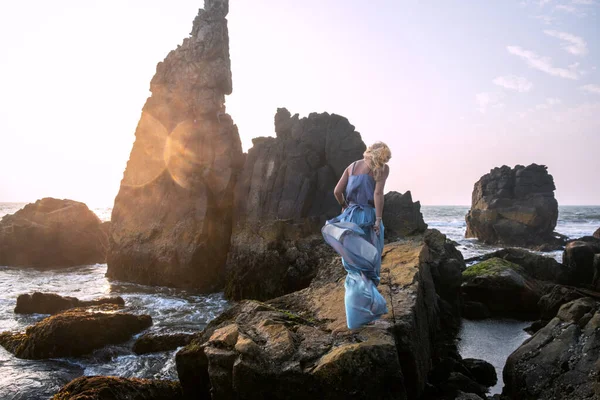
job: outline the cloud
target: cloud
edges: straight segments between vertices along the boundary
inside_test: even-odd
[[[548,109],[554,106],[555,105],[561,104],[563,102],[558,98],[547,98],[545,102],[541,104],[536,105],[535,108],[537,110]]]
[[[588,53],[587,44],[583,38],[566,32],[562,32],[551,30],[545,30],[544,33],[552,37],[560,39],[562,42],[562,47],[568,52],[574,55],[582,56]]]
[[[517,91],[522,93],[530,91],[533,86],[533,84],[525,78],[512,75],[508,75],[506,76],[502,76],[496,77],[493,81],[493,83],[504,88]]]
[[[555,67],[551,63],[551,59],[539,56],[533,52],[523,49],[518,46],[507,46],[508,52],[526,61],[529,67],[539,70],[553,76],[561,77],[561,78],[577,80],[579,77],[577,70],[577,64],[570,65],[568,69]]]
[[[550,25],[554,23],[553,22],[557,20],[555,17],[553,17],[546,15],[540,15],[532,17],[541,21],[546,25]]]
[[[556,10],[570,13],[576,15],[580,17],[585,17],[586,13],[580,11],[575,7],[571,5],[567,5],[559,4],[561,5],[556,5],[555,8]]]
[[[485,115],[489,108],[502,108],[506,105],[500,102],[502,95],[497,93],[482,92],[475,95],[475,99],[477,104],[478,111]]]
[[[573,5],[574,4],[587,5],[591,5],[595,4],[595,0],[572,0]]]
[[[596,94],[600,94],[600,85],[591,84],[587,84],[587,85],[582,86],[579,88],[585,91]]]

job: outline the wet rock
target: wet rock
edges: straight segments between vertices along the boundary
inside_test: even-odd
[[[26,206],[14,214],[4,216],[0,222],[0,265],[26,267],[64,267],[100,263],[105,263],[108,244],[107,236],[101,228],[101,220],[83,203],[70,200],[62,200],[51,198],[44,198]]]
[[[347,166],[352,162],[361,158],[366,147],[359,134],[345,117],[326,113],[312,113],[306,118],[301,119],[284,108],[279,108],[275,117],[275,137],[256,138],[248,152],[242,173],[236,187],[234,224],[227,264],[226,297],[234,299],[268,299],[305,288],[315,276],[318,265],[324,260],[328,261],[334,254],[323,241],[320,230],[326,220],[338,215],[341,209],[333,194],[333,189]]]
[[[442,265],[449,262],[449,252],[437,247],[434,234],[428,242],[421,238],[386,245],[383,256],[381,292],[388,301],[390,312],[380,320],[352,332],[346,328],[343,279],[345,275],[339,257],[321,267],[309,287],[263,303],[255,301],[242,301],[213,320],[198,338],[177,353],[176,360],[178,373],[185,395],[195,399],[210,395],[214,398],[272,398],[303,399],[312,397],[324,399],[365,398],[417,398],[423,393],[432,362],[436,336],[441,324],[438,312],[440,298],[432,276],[432,268],[444,269]]]
[[[486,388],[473,380],[467,376],[459,372],[451,372],[449,379],[445,383],[446,390],[444,391],[450,392],[454,391],[458,393],[458,392],[462,392],[472,394],[485,398]]]
[[[72,381],[59,390],[53,397],[52,400],[178,400],[183,398],[180,384],[176,381],[156,380],[99,376],[83,376]]]
[[[542,320],[549,321],[556,316],[561,306],[574,300],[579,298],[586,297],[586,293],[581,292],[574,288],[568,288],[560,285],[556,285],[546,294],[541,297],[538,305],[540,309],[540,317]]]
[[[83,301],[73,297],[67,296],[63,296],[53,293],[47,293],[35,292],[32,294],[23,294],[18,296],[16,306],[14,310],[15,313],[29,314],[33,313],[46,314],[55,314],[71,308],[95,306],[103,304],[112,304],[120,306],[124,306],[124,301],[122,297],[104,298],[88,301]]]
[[[599,228],[593,233],[593,237],[600,239],[600,228]]]
[[[600,279],[595,267],[595,255],[600,254],[600,239],[588,236],[572,241],[567,244],[563,253],[563,264],[569,268],[571,273],[570,285],[592,288],[596,290],[600,289]]]
[[[392,191],[385,194],[383,217],[383,222],[385,229],[385,236],[391,238],[408,236],[426,232],[427,225],[424,221],[420,210],[421,205],[419,201],[413,203],[411,192],[407,190],[404,194]]]
[[[483,360],[468,358],[462,360],[463,364],[467,367],[471,374],[474,378],[476,382],[487,387],[495,386],[497,382],[497,375],[494,366],[487,362]]]
[[[598,302],[590,298],[581,298],[566,304],[561,307],[556,317],[509,356],[503,372],[505,386],[502,394],[512,399],[573,399],[596,398],[600,396],[600,390],[597,383],[600,372],[600,365],[598,364],[600,344],[600,309]]]
[[[532,164],[526,167],[519,165],[512,169],[507,166],[495,168],[481,178],[474,186],[471,208],[466,217],[467,226],[466,237],[475,237],[486,244],[495,244],[516,245],[522,247],[533,247],[552,244],[554,248],[559,248],[563,243],[553,232],[557,222],[558,214],[558,204],[554,196],[555,185],[552,176],[548,174],[546,166]]]
[[[457,393],[457,397],[456,395],[455,400],[482,400],[486,397],[481,397],[473,393],[466,393],[459,390]]]
[[[462,308],[462,316],[467,319],[474,320],[479,320],[483,319],[490,318],[492,315],[490,311],[485,304],[479,302],[473,301],[465,301]]]
[[[116,344],[126,341],[133,335],[151,326],[152,320],[149,315],[136,315],[120,313],[89,312],[85,309],[75,308],[47,318],[26,329],[25,333],[3,332],[0,336],[0,344],[17,357],[27,359],[39,359],[63,357],[74,357],[90,353],[94,350],[110,344]]]
[[[492,258],[467,268],[463,273],[462,291],[466,301],[473,301],[482,303],[490,310],[493,315],[506,316],[529,319],[538,315],[538,304],[544,288],[539,282],[529,277],[523,267],[500,258]]]
[[[193,334],[187,334],[181,333],[179,334],[146,334],[137,339],[133,347],[133,351],[137,354],[143,354],[157,352],[174,350],[180,347],[185,346],[190,343],[194,336]]]
[[[228,2],[224,0],[207,0],[194,21],[191,34],[158,65],[150,86],[152,94],[144,106],[136,132],[136,138],[112,212],[107,277],[146,284],[196,288],[207,292],[223,289],[223,268],[228,252],[231,229],[234,188],[244,162],[239,133],[230,116],[225,113],[224,96],[232,92],[227,21]]]

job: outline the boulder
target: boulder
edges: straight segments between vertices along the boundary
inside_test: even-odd
[[[593,237],[600,239],[600,228],[599,228],[593,233]]]
[[[224,96],[232,91],[227,22],[228,0],[206,0],[204,10],[200,9],[194,21],[191,34],[159,64],[150,85],[151,95],[144,106],[136,132],[136,137],[112,211],[107,276],[116,279],[152,285],[191,287],[207,292],[221,289],[223,285],[223,269],[229,246],[234,188],[244,161],[239,134],[230,116],[225,113]]]
[[[558,204],[554,196],[555,185],[552,177],[547,171],[547,166],[532,164],[526,167],[519,165],[513,168],[506,166],[492,169],[489,173],[483,176],[474,185],[471,208],[466,216],[467,229],[465,237],[475,237],[486,244],[495,244],[514,245],[522,247],[536,247],[544,244],[545,249],[559,248],[563,243],[553,232],[557,222],[558,214]]]
[[[423,392],[432,363],[435,340],[441,324],[438,316],[439,300],[430,270],[448,262],[448,253],[435,251],[435,246],[426,237],[388,244],[384,250],[380,290],[388,302],[389,313],[380,320],[353,331],[347,330],[344,306],[344,272],[339,257],[323,266],[307,288],[263,303],[255,301],[241,301],[211,322],[198,338],[177,353],[176,364],[184,394],[190,398],[243,398],[247,399],[272,398],[301,399],[313,397],[323,399],[368,398],[402,399],[419,397]]]
[[[183,397],[180,384],[176,381],[139,379],[137,378],[128,378],[101,376],[83,376],[72,381],[60,389],[52,398],[52,400],[183,400]]]
[[[466,301],[472,301],[484,304],[490,311],[494,315],[529,319],[538,317],[538,303],[544,291],[544,286],[528,275],[523,267],[500,258],[492,258],[469,267],[463,273],[462,291]]]
[[[385,229],[385,233],[386,237],[391,238],[403,237],[426,232],[427,226],[420,211],[421,206],[419,201],[413,202],[411,192],[408,191],[403,194],[395,191],[392,191],[385,194],[383,216],[383,222]]]
[[[550,291],[541,297],[538,306],[540,310],[540,318],[545,321],[549,321],[556,316],[561,306],[574,300],[579,298],[586,297],[586,293],[583,292],[574,288],[566,287],[559,285],[555,285]]]
[[[571,269],[558,262],[553,258],[533,253],[524,249],[514,248],[506,248],[481,256],[466,260],[467,262],[476,261],[484,261],[493,258],[500,258],[515,264],[521,266],[530,277],[537,280],[551,282],[559,284],[568,284],[571,280]]]
[[[32,267],[66,267],[106,262],[108,239],[101,227],[101,220],[83,203],[70,200],[62,200],[51,198],[44,198],[26,206],[12,215],[5,215],[0,222],[0,265],[7,266]]]
[[[96,306],[104,304],[112,304],[120,306],[124,306],[124,301],[122,297],[104,298],[88,301],[83,301],[73,297],[63,296],[53,293],[47,293],[35,292],[32,294],[23,294],[18,296],[16,306],[14,310],[15,313],[28,314],[34,313],[45,314],[55,314],[71,308],[82,307]]]
[[[600,276],[596,273],[595,256],[600,253],[600,240],[593,237],[587,236],[568,242],[563,253],[563,264],[570,269],[571,279],[569,283],[572,285],[593,288],[600,291]]]
[[[462,361],[475,379],[479,384],[489,387],[496,385],[497,381],[497,376],[496,371],[493,365],[483,360],[468,358],[462,360]]]
[[[253,138],[253,147],[249,149],[243,171],[236,186],[234,224],[227,264],[226,297],[233,299],[269,299],[307,287],[314,276],[319,264],[335,254],[323,241],[320,230],[326,220],[339,214],[341,210],[333,194],[333,189],[347,166],[354,161],[361,158],[366,147],[358,133],[346,118],[333,114],[323,113],[319,114],[313,113],[306,118],[301,118],[280,107],[275,116],[275,127],[276,137]]]
[[[508,357],[503,373],[505,386],[502,394],[511,399],[570,399],[599,398],[600,388],[597,383],[600,372],[600,365],[598,361],[600,354],[600,316],[599,303],[591,298],[580,298],[562,306],[556,317],[529,339]]]
[[[90,312],[81,308],[75,308],[47,318],[26,329],[25,333],[4,332],[0,334],[0,345],[19,358],[30,359],[40,359],[64,357],[74,357],[86,354],[110,344],[116,344],[126,341],[133,335],[151,326],[152,320],[149,315],[136,315],[121,313]]]
[[[190,343],[194,336],[193,334],[178,333],[176,334],[146,334],[137,339],[133,346],[133,351],[137,354],[143,354],[157,352],[174,350],[180,347],[186,346]]]
[[[479,320],[483,319],[490,318],[492,315],[490,311],[486,305],[482,303],[474,301],[464,301],[462,305],[462,317],[466,319],[475,320]]]

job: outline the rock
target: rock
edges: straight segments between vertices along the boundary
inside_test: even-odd
[[[240,301],[211,322],[198,338],[177,353],[176,364],[184,394],[192,399],[210,395],[214,398],[272,398],[303,399],[313,397],[323,399],[362,398],[417,398],[422,394],[432,365],[433,351],[441,324],[438,312],[440,299],[432,277],[432,268],[445,269],[444,264],[450,262],[444,247],[436,248],[436,234],[429,234],[429,244],[422,237],[386,245],[384,250],[380,290],[388,302],[389,313],[380,320],[354,331],[346,329],[343,280],[345,275],[339,257],[320,267],[309,287],[263,303],[255,301]]]
[[[445,390],[450,392],[454,391],[466,393],[473,394],[480,397],[485,397],[486,388],[468,377],[459,372],[451,372],[449,380],[444,384],[449,388]]]
[[[462,314],[463,318],[473,320],[479,320],[483,319],[490,318],[492,315],[490,311],[485,304],[479,302],[471,301],[465,301],[462,310]]]
[[[112,212],[107,277],[152,285],[192,287],[205,292],[223,289],[223,269],[229,246],[234,188],[244,161],[239,134],[230,116],[225,113],[224,96],[232,92],[227,22],[228,0],[206,0],[204,11],[200,10],[194,21],[191,36],[187,38],[159,64],[150,86],[152,94],[144,106],[136,132],[136,138]]]
[[[419,201],[413,203],[411,192],[408,191],[403,194],[393,191],[385,194],[383,217],[383,222],[385,229],[385,234],[388,238],[408,236],[425,232],[428,225],[424,222],[423,217],[420,211],[421,206]]]
[[[240,179],[236,187],[234,224],[227,264],[226,297],[233,299],[269,299],[307,287],[321,262],[329,260],[335,253],[324,243],[320,230],[326,220],[338,215],[341,210],[333,194],[333,190],[344,170],[352,162],[361,158],[366,147],[358,133],[346,118],[333,114],[311,114],[306,118],[299,119],[297,114],[293,116],[284,108],[279,108],[275,117],[275,129],[277,137],[259,138],[253,140],[253,146],[249,151]]]
[[[72,381],[59,390],[53,397],[52,400],[178,400],[183,398],[180,384],[176,381],[140,379],[136,378],[128,378],[101,376],[83,376]]]
[[[181,333],[177,334],[146,334],[137,339],[133,346],[133,351],[137,354],[142,354],[174,350],[180,347],[186,346],[190,343],[194,336],[193,334],[188,334]]]
[[[457,398],[456,396],[454,400],[482,400],[485,399],[473,393],[466,393],[459,390],[457,393]]]
[[[600,228],[599,228],[593,233],[593,237],[600,239]]]
[[[497,244],[514,245],[522,247],[533,247],[545,244],[552,244],[555,249],[560,247],[563,243],[553,233],[558,217],[558,204],[554,196],[555,185],[552,176],[548,174],[546,166],[532,164],[526,167],[519,165],[512,169],[507,166],[495,168],[475,183],[472,198],[472,206],[466,217],[467,226],[466,237],[475,237],[486,244]]]
[[[550,292],[542,296],[538,304],[540,311],[540,316],[542,320],[548,321],[556,316],[561,306],[574,300],[579,298],[586,297],[586,294],[573,288],[569,288],[559,285],[555,285],[550,291]]]
[[[547,257],[533,253],[523,249],[515,248],[505,248],[482,256],[467,260],[467,262],[476,260],[481,261],[487,260],[493,258],[500,258],[518,265],[522,267],[530,277],[537,280],[551,282],[561,284],[568,284],[571,280],[571,269],[562,264],[557,262],[554,258]]]
[[[46,314],[54,314],[71,308],[95,306],[103,304],[112,304],[124,306],[124,301],[122,297],[104,298],[88,301],[83,301],[74,297],[62,296],[52,293],[47,293],[35,292],[32,294],[23,294],[18,296],[16,306],[14,310],[15,313],[29,314],[33,313]]]
[[[487,362],[483,360],[468,358],[462,360],[463,364],[465,364],[467,368],[478,383],[484,386],[489,387],[496,385],[497,381],[497,375],[494,366]]]
[[[81,356],[107,345],[120,343],[127,340],[133,335],[151,326],[152,322],[150,315],[136,315],[120,313],[89,312],[85,309],[75,308],[47,318],[27,328],[26,333],[3,332],[0,336],[0,344],[18,358],[31,359],[39,359]]]
[[[557,316],[509,356],[503,372],[505,386],[502,394],[512,399],[573,399],[598,398],[600,391],[597,382],[600,371],[598,362],[600,345],[600,316],[599,303],[590,298],[580,298],[562,306]]]
[[[579,286],[593,288],[596,290],[600,290],[600,281],[598,275],[595,271],[594,260],[596,254],[600,254],[600,239],[588,236],[572,241],[567,244],[563,253],[563,264],[570,269],[571,278],[569,283],[574,286]]]
[[[523,267],[500,258],[492,258],[467,268],[463,273],[462,291],[468,301],[482,302],[494,315],[529,319],[537,317],[539,311],[537,304],[543,293],[543,288],[538,281],[530,278]]]
[[[5,215],[0,222],[0,265],[26,267],[67,267],[105,262],[108,243],[107,237],[101,228],[101,221],[85,204],[71,200],[62,200],[51,198],[44,198],[26,206],[12,215]]]

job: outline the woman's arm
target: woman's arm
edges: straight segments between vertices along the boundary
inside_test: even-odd
[[[374,226],[374,229],[377,234],[379,234],[379,230],[380,222],[382,218],[384,205],[384,191],[385,183],[389,174],[389,166],[385,165],[383,173],[379,180],[376,181],[374,196],[376,219]]]
[[[343,173],[334,190],[334,195],[339,204],[342,206],[342,211],[348,206],[344,197],[344,193],[346,188],[349,177],[349,167],[347,167]]]

